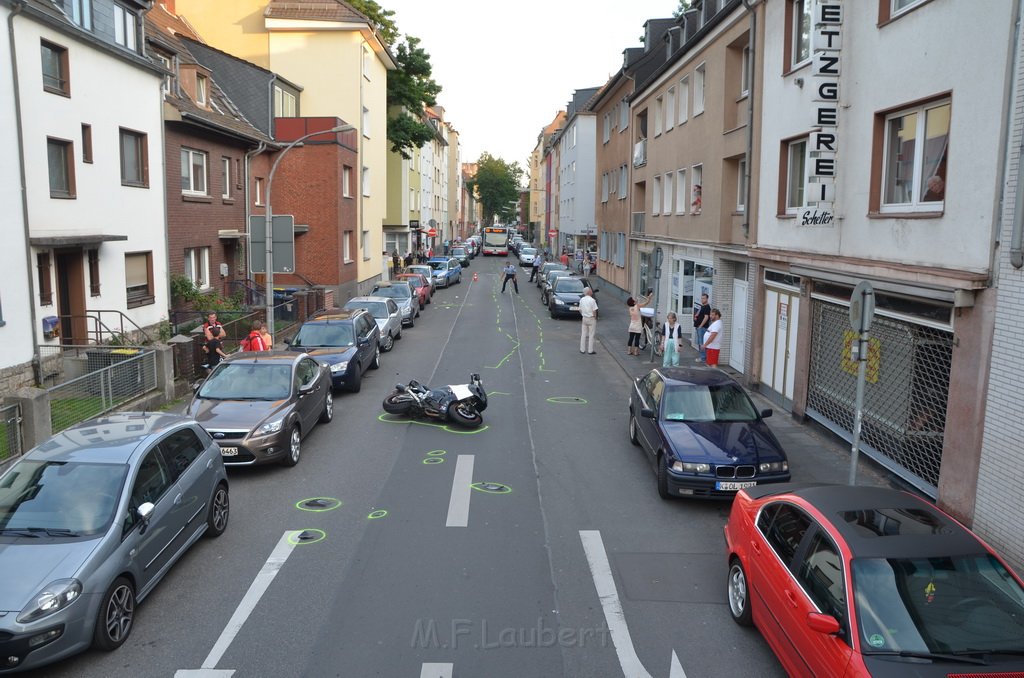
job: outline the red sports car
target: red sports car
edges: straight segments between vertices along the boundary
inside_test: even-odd
[[[431,288],[430,283],[422,274],[414,273],[404,273],[397,276],[397,280],[407,280],[411,285],[419,300],[420,309],[426,308],[424,306],[430,303],[430,296]]]
[[[725,532],[728,562],[728,599],[731,616],[738,624],[757,626],[790,676],[851,678],[868,677],[1024,676],[1024,583],[983,541],[951,517],[918,497],[894,489],[855,486],[778,484],[741,490],[736,496]]]

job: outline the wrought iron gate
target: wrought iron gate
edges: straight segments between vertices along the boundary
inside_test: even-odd
[[[943,445],[953,344],[952,332],[876,315],[871,327],[861,440],[862,451],[924,492],[936,497]],[[850,328],[848,308],[814,298],[808,393],[808,415],[848,440],[852,440],[856,383],[856,364],[850,360],[850,347],[855,334]]]

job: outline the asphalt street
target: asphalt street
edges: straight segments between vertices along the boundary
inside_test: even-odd
[[[477,257],[459,285],[441,291],[375,371],[368,371],[360,394],[337,394],[335,419],[308,434],[299,466],[230,469],[232,522],[221,539],[200,541],[139,607],[133,636],[115,653],[87,652],[34,675],[79,678],[109,676],[204,678],[217,676],[610,677],[784,676],[758,631],[737,627],[728,616],[723,531],[728,503],[659,500],[652,466],[628,440],[626,403],[632,377],[652,367],[645,359],[625,355],[626,312],[621,300],[597,297],[602,309],[597,356],[579,354],[579,321],[549,319],[527,274],[520,275],[520,294],[499,293],[502,259]],[[383,415],[380,402],[397,381],[416,379],[431,385],[466,383],[472,371],[480,374],[490,399],[481,429],[469,431]],[[845,482],[848,455],[830,439],[782,414],[767,420],[790,454],[794,480]],[[882,482],[866,465],[861,471],[863,482]]]

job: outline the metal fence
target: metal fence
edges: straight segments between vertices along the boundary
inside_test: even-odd
[[[0,406],[0,468],[7,462],[21,455],[23,451],[22,447],[23,443],[21,427],[21,407],[17,404]]]
[[[861,449],[875,460],[929,495],[936,496],[942,455],[952,359],[953,335],[948,331],[876,315],[871,326],[862,425]],[[848,308],[815,298],[813,302],[813,325],[808,394],[808,415],[848,440],[852,440],[857,367],[850,357],[850,347],[856,334],[850,328]]]
[[[83,374],[46,389],[49,394],[52,431],[56,433],[72,425],[111,410],[156,388],[156,352],[144,347],[119,347],[93,346],[86,347],[77,355],[70,358],[79,362],[84,357],[84,365],[71,366],[65,358],[65,375],[69,369],[79,370],[84,368]]]

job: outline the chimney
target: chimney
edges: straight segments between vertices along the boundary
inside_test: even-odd
[[[167,12],[172,15],[177,16],[176,11],[175,0],[161,0],[161,2]]]

